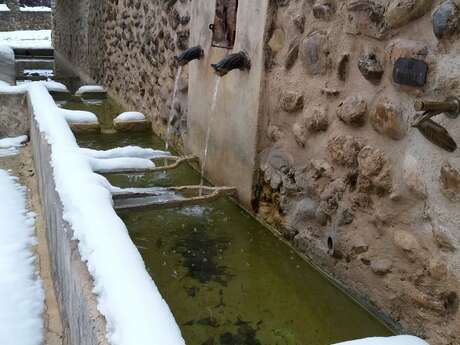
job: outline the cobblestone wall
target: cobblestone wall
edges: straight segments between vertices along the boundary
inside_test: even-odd
[[[85,0],[77,3],[70,0],[57,0],[56,5],[56,14],[54,22],[55,31],[54,40],[56,49],[77,66],[99,82],[107,86],[111,93],[130,109],[143,112],[152,120],[155,130],[160,133],[164,132],[171,106],[171,96],[177,69],[173,56],[188,47],[189,27],[188,0],[173,1],[121,0],[112,0],[103,2],[92,0]],[[173,134],[180,143],[180,137],[186,127],[187,87],[187,72],[185,68],[180,80],[178,93],[174,105]]]
[[[0,11],[0,31],[32,30],[47,30],[51,29],[51,18],[52,16],[51,12],[46,12],[40,11],[38,12],[22,11],[19,10],[20,4],[18,0],[7,0],[3,2],[6,3],[10,9],[10,11]]]
[[[443,101],[449,96],[460,96],[459,40],[458,27],[459,3],[454,1],[402,0],[299,1],[273,1],[271,27],[266,44],[266,98],[259,157],[261,173],[256,205],[259,215],[269,221],[296,247],[319,263],[354,291],[358,291],[405,328],[429,339],[431,345],[460,344],[460,318],[458,310],[460,271],[460,203],[454,195],[460,192],[460,156],[458,151],[451,153],[426,139],[423,133],[446,148],[453,144],[436,124],[426,123],[419,129],[412,127],[416,114],[414,103],[418,98]],[[454,140],[460,143],[460,121],[440,115],[433,120],[446,128]]]

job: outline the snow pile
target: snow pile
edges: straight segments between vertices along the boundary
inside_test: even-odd
[[[16,147],[20,147],[29,140],[27,135],[23,135],[21,136],[12,138],[8,138],[0,139],[0,148],[7,148]]]
[[[156,165],[150,160],[142,158],[122,157],[120,158],[113,158],[101,159],[89,158],[90,164],[93,170],[97,172],[104,173],[120,171],[143,170],[153,169]]]
[[[139,112],[124,112],[117,116],[114,121],[119,122],[139,121],[141,121],[145,120],[145,115]]]
[[[421,339],[417,337],[406,335],[400,335],[402,336],[389,337],[383,338],[385,337],[376,337],[357,340],[344,342],[334,345],[429,345],[428,343]]]
[[[60,115],[64,117],[69,123],[97,123],[98,121],[97,117],[94,113],[86,111],[76,110],[71,110],[60,108],[59,111]]]
[[[0,12],[8,12],[10,11],[9,7],[5,4],[0,4]]]
[[[45,88],[37,83],[28,88],[35,118],[39,124],[40,130],[46,137],[52,148],[51,161],[56,188],[64,207],[64,218],[71,226],[74,232],[74,236],[79,242],[79,251],[94,281],[94,292],[97,296],[99,310],[107,321],[107,337],[112,345],[181,345],[185,343],[172,314],[146,270],[141,256],[132,241],[124,224],[113,209],[111,194],[101,177],[93,173],[89,161],[78,146],[75,138],[63,117],[59,116],[59,109]]]
[[[86,93],[89,93],[106,92],[105,88],[103,86],[97,85],[84,85],[86,86],[82,86],[76,91],[75,95],[78,96],[80,96]]]
[[[52,47],[51,30],[24,30],[20,31],[16,31],[0,32],[0,45],[5,44],[13,48],[35,48],[48,49]]]
[[[170,153],[166,151],[156,150],[149,148],[143,148],[135,146],[128,146],[124,147],[120,147],[104,151],[94,150],[86,148],[81,148],[82,152],[89,157],[100,159],[115,158],[129,157],[150,159],[163,157],[170,156]]]
[[[34,255],[30,247],[35,244],[34,233],[34,215],[27,212],[26,207],[25,189],[17,184],[14,178],[8,175],[4,170],[0,170],[0,194],[2,198],[0,210],[0,297],[0,344],[19,345],[41,345],[43,341],[43,326],[42,315],[44,308],[44,294],[41,282],[35,271]]]
[[[24,7],[20,7],[20,11],[25,12],[51,12],[51,8],[50,7],[42,6],[34,6],[30,7],[26,6]]]

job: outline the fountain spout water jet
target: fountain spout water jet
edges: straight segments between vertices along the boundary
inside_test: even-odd
[[[175,57],[176,60],[179,66],[183,66],[187,65],[190,61],[196,60],[200,60],[204,55],[204,51],[201,46],[196,46],[187,49],[180,54],[176,56]]]
[[[221,77],[225,76],[226,74],[235,69],[244,70],[250,70],[251,66],[251,63],[247,53],[241,50],[240,52],[228,55],[216,64],[210,65],[213,67],[216,74]]]
[[[200,186],[203,187],[204,183],[204,176],[206,169],[208,149],[209,142],[211,134],[211,128],[217,102],[218,92],[219,92],[220,78],[217,78],[214,89],[214,92],[211,106],[210,111],[210,116],[208,122],[207,133],[206,131],[205,145],[203,155],[203,159],[201,169],[201,179]],[[202,196],[203,188],[200,188],[200,192],[199,195]]]

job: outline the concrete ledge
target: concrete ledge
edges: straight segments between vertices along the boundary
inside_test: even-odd
[[[82,261],[78,248],[78,241],[72,240],[73,232],[70,225],[63,218],[63,207],[59,196],[56,191],[54,179],[53,169],[50,163],[51,157],[51,147],[41,133],[33,116],[31,116],[31,137],[34,159],[39,185],[40,196],[45,217],[52,275],[64,328],[64,344],[71,345],[109,345],[106,336],[106,321],[97,309],[97,302],[96,297],[92,292],[94,285],[86,265]]]
[[[122,132],[132,132],[151,131],[152,129],[152,125],[150,121],[144,120],[140,120],[138,121],[114,121],[114,127],[117,131]]]

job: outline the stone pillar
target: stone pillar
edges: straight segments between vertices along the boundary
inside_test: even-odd
[[[6,3],[12,13],[16,13],[20,12],[20,7],[19,0],[6,0]]]

